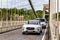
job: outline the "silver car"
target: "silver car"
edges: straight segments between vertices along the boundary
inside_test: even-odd
[[[39,20],[30,20],[28,21],[23,25],[22,30],[22,34],[32,33],[36,33],[40,34],[42,31],[42,26],[40,24]]]

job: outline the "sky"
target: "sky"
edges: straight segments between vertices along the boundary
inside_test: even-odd
[[[59,1],[59,12],[60,10],[60,0]]]
[[[31,8],[29,4],[28,0],[0,0],[0,8],[20,8],[18,9],[24,8],[31,9]],[[35,10],[43,10],[43,4],[48,4],[49,2],[49,0],[31,0],[33,4]],[[60,9],[60,8],[59,7],[59,9]]]

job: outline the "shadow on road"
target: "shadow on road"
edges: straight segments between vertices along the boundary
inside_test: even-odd
[[[21,34],[24,35],[43,35],[43,33],[37,34],[39,33],[29,33],[27,34]]]

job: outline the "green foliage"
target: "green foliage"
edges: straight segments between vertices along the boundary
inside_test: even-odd
[[[57,13],[54,13],[53,15],[53,19],[57,19]]]
[[[9,21],[10,20],[11,14],[13,18],[17,13],[19,16],[23,15],[25,20],[34,19],[36,18],[32,10],[33,9],[26,10],[28,9],[21,8],[23,9],[11,8],[10,9],[4,8],[0,8],[1,9],[0,14],[1,14],[0,19],[2,19],[3,18],[5,21],[7,16]],[[39,18],[42,18],[43,13],[42,15],[43,11],[39,10],[37,10],[36,13]],[[1,13],[2,11],[2,15]],[[47,12],[46,11],[46,13],[47,13]],[[1,16],[2,16],[3,17],[1,17]]]
[[[57,13],[54,13],[53,15],[53,19],[56,19],[57,21]],[[60,21],[60,12],[58,12],[58,17]]]
[[[45,17],[48,22],[49,19],[49,15],[46,15]]]
[[[36,12],[39,18],[42,18],[42,15],[43,11],[40,10],[36,11]]]
[[[60,19],[60,11],[59,13],[59,21]]]

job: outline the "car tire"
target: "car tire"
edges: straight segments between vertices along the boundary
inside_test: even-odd
[[[22,34],[25,34],[25,32],[22,32]]]
[[[42,26],[42,29],[46,29],[46,26]]]
[[[26,32],[21,33],[27,35],[29,33]]]
[[[39,36],[41,33],[38,33]]]
[[[42,33],[42,30],[39,32]]]

